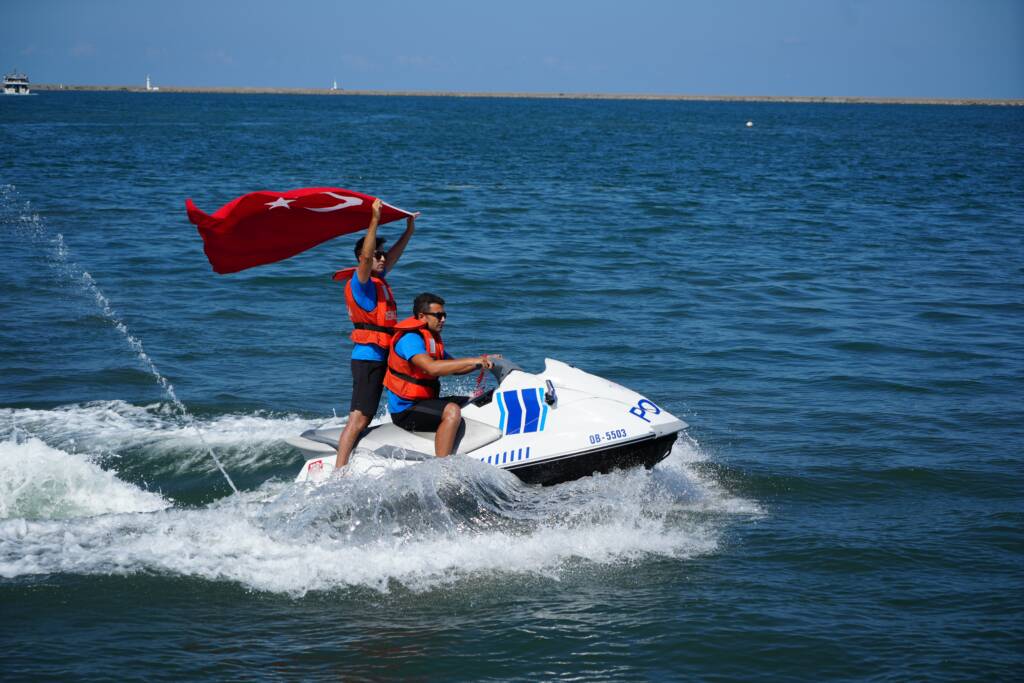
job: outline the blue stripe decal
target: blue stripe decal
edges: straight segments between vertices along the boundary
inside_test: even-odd
[[[518,397],[519,392],[513,389],[512,391],[502,392],[505,399],[506,407],[508,411],[508,417],[506,434],[519,434],[522,430],[522,409]]]
[[[504,431],[505,426],[506,414],[503,397],[503,392],[498,392],[498,399],[497,401],[500,413],[499,430]]]
[[[543,400],[544,388],[537,388],[538,398],[541,402],[541,408],[542,412],[541,414],[540,425],[538,431],[544,431],[546,423],[546,419],[548,412],[548,406],[547,402]]]
[[[527,447],[500,452],[485,458],[481,458],[481,462],[486,461],[488,464],[501,465],[518,461],[530,458],[531,447]]]
[[[523,405],[525,406],[525,418],[523,430],[524,434],[538,431],[539,416],[541,411],[536,391],[533,389],[523,389],[521,392]]]

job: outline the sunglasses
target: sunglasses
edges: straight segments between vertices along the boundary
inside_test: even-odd
[[[374,260],[375,259],[379,259],[387,257],[386,256],[386,252],[380,251],[375,251],[373,255]]]
[[[429,315],[434,317],[439,320],[445,320],[447,316],[447,312],[424,312],[425,315]]]

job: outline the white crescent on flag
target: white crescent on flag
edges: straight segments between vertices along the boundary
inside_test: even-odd
[[[329,192],[323,192],[325,194],[341,201],[334,206],[319,208],[303,207],[310,211],[323,213],[324,212],[331,212],[341,210],[353,206],[357,206],[363,203],[363,199],[356,197],[348,197]]]

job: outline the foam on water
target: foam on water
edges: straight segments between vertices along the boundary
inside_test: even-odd
[[[37,438],[29,438],[22,442],[13,437],[0,442],[0,520],[16,519],[29,520],[75,518],[115,513],[149,512],[167,507],[171,504],[160,496],[129,485],[85,458],[67,453],[51,447]]]
[[[216,449],[222,461],[234,471],[255,471],[267,465],[284,439],[323,423],[291,415],[276,416],[262,413],[221,415],[205,419],[197,418],[188,425],[167,404],[154,404],[140,407],[118,400],[61,406],[50,410],[15,408],[0,408],[0,439],[9,438],[13,431],[23,431],[69,452],[85,451],[96,457],[119,458],[127,454],[145,461],[146,470],[152,474],[214,472],[217,467],[206,451],[207,447]]]
[[[692,442],[678,441],[668,459],[650,472],[638,469],[597,476],[550,488],[525,486],[512,475],[468,458],[454,457],[388,472],[382,477],[334,477],[320,487],[273,481],[200,509],[170,508],[162,498],[134,488],[79,458],[32,439],[23,444],[9,443],[3,456],[11,459],[12,479],[32,488],[41,471],[88,472],[90,476],[64,477],[65,487],[47,505],[63,514],[24,514],[24,497],[5,488],[4,509],[15,511],[0,522],[0,576],[11,578],[61,573],[94,575],[152,573],[236,582],[252,589],[295,595],[358,586],[387,591],[397,585],[420,592],[476,576],[495,581],[513,575],[559,578],[582,563],[596,566],[639,561],[651,556],[684,559],[716,551],[722,526],[728,515],[758,513],[756,505],[731,499],[690,466],[702,457]]]

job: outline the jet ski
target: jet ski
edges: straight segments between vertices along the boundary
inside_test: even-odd
[[[498,386],[469,399],[462,408],[463,425],[455,441],[455,452],[510,472],[529,484],[554,485],[593,474],[642,465],[649,469],[668,455],[679,432],[688,426],[648,398],[615,383],[553,359],[546,359],[543,373],[530,374],[508,359],[498,358],[491,370]],[[387,415],[373,421],[361,436],[347,468],[357,472],[366,452],[373,451],[374,460],[399,468],[434,458],[434,432],[410,432],[395,426]],[[335,426],[310,430],[286,440],[307,458],[296,482],[319,482],[329,477],[334,468],[338,439],[343,427]]]

